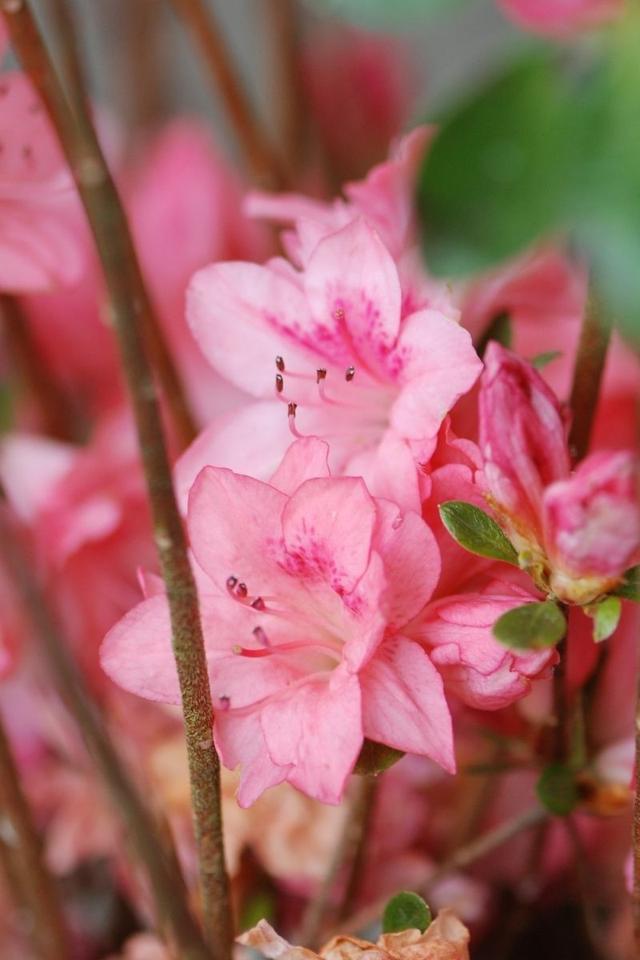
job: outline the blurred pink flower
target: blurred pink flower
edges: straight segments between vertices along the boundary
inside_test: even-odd
[[[430,598],[439,575],[439,556],[432,534],[417,514],[403,514],[390,502],[373,500],[360,478],[329,478],[326,463],[328,448],[320,441],[308,440],[293,444],[270,485],[214,467],[202,470],[189,498],[188,527],[198,573],[216,716],[215,738],[226,766],[243,766],[238,800],[247,806],[268,787],[285,780],[324,802],[338,802],[366,736],[405,751],[430,756],[447,769],[454,768],[451,722],[440,677],[421,646],[403,636],[402,628]],[[179,702],[165,597],[160,593],[135,608],[106,637],[102,650],[103,669],[125,688],[152,699]]]
[[[620,15],[624,8],[625,0],[498,0],[499,5],[506,15],[520,26],[533,32],[558,37],[566,37],[578,31],[596,27]]]
[[[18,293],[47,290],[77,281],[84,265],[83,250],[77,240],[74,223],[78,208],[78,200],[71,177],[44,111],[27,78],[19,72],[0,73],[0,291]]]
[[[612,589],[640,554],[639,463],[631,451],[591,454],[571,474],[565,415],[557,399],[533,367],[493,341],[485,353],[486,368],[480,391],[480,431],[485,477],[490,503],[496,508],[521,559],[521,564],[530,571],[540,587],[569,602],[588,603]]]

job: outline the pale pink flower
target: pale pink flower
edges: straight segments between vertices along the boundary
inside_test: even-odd
[[[567,37],[579,31],[596,27],[619,16],[623,11],[626,0],[498,0],[498,4],[508,17],[522,27],[533,32],[558,37]]]
[[[78,208],[78,200],[71,177],[43,108],[26,77],[16,71],[0,74],[0,233],[0,291],[17,293],[46,290],[73,282],[78,278],[83,266],[82,250],[77,241],[74,226]]]
[[[308,440],[293,444],[270,485],[211,466],[202,470],[190,494],[187,520],[199,583],[216,718],[215,736],[224,764],[232,768],[242,764],[239,803],[247,806],[268,787],[286,780],[322,801],[337,803],[366,737],[404,751],[429,756],[450,771],[454,767],[451,722],[439,674],[421,646],[403,635],[403,628],[430,598],[439,575],[440,561],[434,538],[418,514],[402,513],[390,502],[373,499],[360,478],[330,478],[326,465],[328,449],[321,441]],[[103,644],[102,660],[105,671],[125,688],[151,699],[179,702],[165,596],[159,593],[138,606],[110,631]]]
[[[238,937],[237,942],[254,948],[272,960],[359,960],[360,956],[368,960],[468,960],[469,932],[451,910],[443,909],[423,934],[417,929],[410,929],[397,933],[381,935],[376,943],[347,936],[337,936],[324,945],[318,953],[303,947],[293,946],[281,937],[276,932],[265,920],[261,920],[257,926]]]
[[[466,330],[459,326],[455,309],[407,299],[399,269],[377,230],[362,216],[319,238],[301,273],[280,259],[261,266],[243,263],[217,264],[197,273],[188,295],[188,319],[205,354],[221,374],[259,398],[275,397],[263,413],[274,452],[282,454],[286,442],[285,425],[288,416],[293,435],[310,434],[331,439],[332,467],[337,471],[362,475],[376,495],[399,497],[393,473],[415,474],[413,463],[427,460],[435,446],[438,429],[449,410],[474,383],[482,367]],[[239,432],[230,436],[224,464],[233,462],[237,445],[245,443]],[[219,426],[214,426],[211,443],[220,445]],[[416,509],[418,504],[403,495],[401,505]]]
[[[128,939],[123,947],[123,951],[117,955],[110,956],[107,960],[173,960],[174,955],[154,934],[148,933],[140,933]]]
[[[636,456],[630,451],[591,454],[571,474],[565,414],[553,393],[532,366],[495,343],[490,344],[485,355],[486,369],[480,391],[480,441],[484,462],[484,475],[491,504],[495,507],[520,557],[521,565],[530,571],[540,587],[569,602],[588,603],[615,587],[627,568],[637,562],[640,551],[639,467]]]

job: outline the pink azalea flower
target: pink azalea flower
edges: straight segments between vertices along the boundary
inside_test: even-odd
[[[0,291],[15,293],[46,290],[75,281],[79,277],[83,264],[82,250],[77,242],[73,225],[79,203],[70,175],[43,109],[26,77],[16,72],[0,73],[0,245]]]
[[[493,342],[486,351],[486,370],[480,390],[480,432],[486,485],[491,503],[496,507],[525,567],[531,571],[539,586],[569,602],[588,603],[615,587],[627,568],[637,562],[640,551],[640,504],[638,500],[639,468],[636,456],[630,451],[592,454],[571,473],[564,412],[553,393],[532,366]]]
[[[508,17],[522,27],[533,32],[558,37],[566,37],[578,31],[598,26],[620,15],[625,5],[625,0],[498,0],[499,5]]]
[[[338,803],[366,736],[404,751],[429,756],[450,771],[454,766],[451,721],[440,676],[421,645],[403,635],[403,628],[430,598],[439,575],[439,556],[432,534],[417,514],[402,514],[391,502],[373,499],[360,478],[330,478],[326,465],[328,449],[320,440],[306,440],[293,444],[270,485],[219,468],[204,468],[191,491],[187,523],[198,576],[216,717],[215,739],[226,766],[243,765],[238,802],[248,806],[268,787],[285,780],[324,802]],[[168,613],[164,595],[155,594],[134,609],[106,636],[101,653],[104,670],[122,686],[147,698],[177,702],[179,695],[171,651]]]
[[[426,461],[433,451],[440,425],[449,410],[476,381],[481,365],[448,295],[417,271],[414,250],[396,262],[394,251],[403,247],[411,225],[407,169],[418,154],[406,143],[401,158],[382,166],[363,183],[352,187],[354,203],[330,206],[289,198],[272,204],[317,209],[317,219],[298,219],[295,241],[290,243],[301,271],[280,258],[261,266],[243,263],[220,263],[197,273],[190,287],[187,309],[189,320],[205,355],[222,375],[270,405],[264,415],[274,455],[282,454],[287,444],[286,418],[295,436],[310,434],[331,439],[333,469],[363,476],[374,494],[398,500],[404,508],[420,509],[412,476],[415,461]],[[216,461],[236,467],[237,446],[246,447],[246,417],[240,412],[237,435],[221,451],[220,424],[213,424],[199,446],[205,462],[215,462],[206,452],[209,441],[222,456]],[[399,474],[406,475],[409,487],[397,480]]]

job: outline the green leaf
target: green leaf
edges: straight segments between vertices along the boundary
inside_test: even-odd
[[[571,99],[550,55],[541,54],[519,62],[445,118],[425,160],[419,183],[418,203],[423,227],[424,250],[430,267],[436,274],[449,276],[482,270],[527,247],[535,239],[557,225],[560,212],[564,207],[572,150],[571,131],[575,102]]]
[[[567,627],[565,617],[557,604],[551,601],[529,603],[511,610],[501,616],[493,626],[493,635],[504,645],[517,650],[542,649],[556,645],[564,637]]]
[[[575,808],[579,801],[579,794],[574,775],[570,768],[561,763],[553,763],[544,768],[536,786],[537,795],[542,805],[551,813],[558,816],[568,816]]]
[[[530,362],[537,369],[542,369],[559,357],[562,356],[562,351],[555,350],[553,351],[543,352],[533,357]]]
[[[518,559],[516,551],[499,526],[489,515],[472,504],[462,501],[447,501],[439,506],[440,516],[448,532],[462,547],[472,553],[485,557],[500,560],[518,566]]]
[[[276,900],[273,892],[268,890],[259,890],[252,894],[245,903],[243,909],[239,925],[241,930],[247,930],[257,925],[259,921],[264,919],[273,921],[276,911]]]
[[[640,566],[636,566],[627,570],[622,581],[613,592],[617,596],[640,603]]]
[[[424,900],[416,893],[404,891],[394,896],[387,904],[384,910],[382,921],[382,929],[384,934],[401,932],[410,929],[418,929],[422,934],[429,926],[432,919],[431,910]]]
[[[601,642],[612,636],[616,629],[620,620],[622,605],[620,598],[616,596],[609,596],[600,602],[591,606],[585,611],[594,619],[593,638],[595,642]]]
[[[369,27],[384,29],[406,27],[408,23],[424,21],[429,17],[440,12],[448,12],[455,6],[459,6],[468,0],[395,0],[391,2],[387,0],[308,0],[308,5],[316,10],[329,12],[350,22]]]
[[[354,773],[362,775],[378,775],[392,766],[404,756],[403,752],[381,743],[365,739],[354,768]]]

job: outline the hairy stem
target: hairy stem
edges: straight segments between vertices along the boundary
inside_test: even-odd
[[[316,897],[310,902],[301,924],[299,941],[307,947],[313,948],[318,946],[327,925],[340,921],[348,914],[357,893],[366,845],[367,836],[375,800],[377,781],[372,775],[353,779],[353,791],[343,829],[325,877]],[[337,880],[347,872],[344,894],[340,904],[334,905],[332,900]]]
[[[44,863],[41,842],[34,825],[29,807],[20,785],[19,776],[4,727],[0,720],[0,815],[2,819],[4,839],[11,838],[2,860],[10,864],[7,874],[8,885],[17,884],[31,918],[31,927],[38,955],[45,960],[66,960],[70,954],[63,916],[53,880]]]
[[[602,322],[599,311],[597,297],[593,292],[586,305],[575,364],[572,388],[569,402],[573,417],[569,437],[569,446],[574,463],[580,460],[587,454],[595,415],[610,336],[610,328]]]
[[[105,274],[112,316],[135,418],[142,461],[153,517],[155,539],[171,617],[172,641],[180,688],[189,762],[192,801],[206,939],[211,947],[213,960],[228,960],[232,935],[231,910],[223,847],[219,760],[212,739],[213,714],[196,587],[189,561],[185,536],[174,493],[170,465],[163,434],[158,399],[151,366],[145,354],[144,331],[148,330],[149,303],[119,198],[86,110],[74,114],[69,108],[47,50],[31,12],[31,3],[2,0],[0,8],[4,10],[16,53],[40,93],[59,136],[87,214]]]
[[[251,174],[261,185],[273,189],[284,188],[288,178],[283,163],[270,144],[267,134],[253,109],[236,66],[232,58],[212,9],[205,4],[204,0],[170,0],[178,16],[182,19],[190,34],[194,43],[200,50],[204,64],[214,87],[219,93]]]
[[[62,699],[78,726],[88,751],[100,774],[110,795],[114,809],[124,822],[131,844],[146,871],[155,903],[156,914],[160,922],[165,921],[186,960],[206,960],[210,957],[197,926],[187,907],[186,892],[174,852],[162,843],[152,818],[127,774],[113,746],[99,714],[72,659],[53,615],[33,576],[29,562],[4,510],[0,514],[0,540],[7,569],[26,613],[30,619],[39,649]]]

